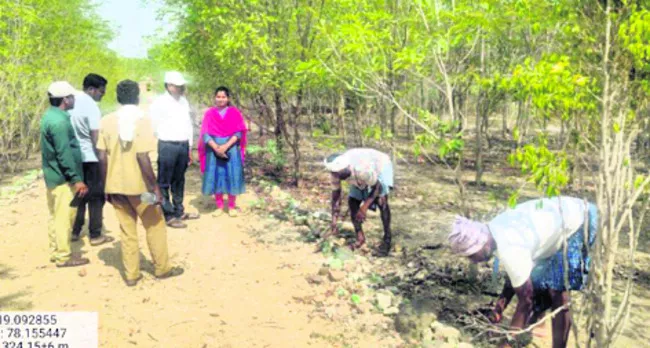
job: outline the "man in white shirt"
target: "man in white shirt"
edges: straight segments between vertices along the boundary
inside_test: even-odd
[[[532,200],[519,205],[502,213],[486,224],[458,217],[448,238],[454,252],[468,257],[474,263],[489,261],[495,251],[508,276],[508,280],[498,301],[490,315],[492,322],[500,322],[503,312],[513,296],[517,294],[518,304],[510,325],[515,329],[521,329],[535,322],[543,312],[550,307],[554,310],[567,305],[569,298],[569,290],[581,290],[586,283],[590,261],[588,250],[595,240],[598,224],[598,211],[596,206],[577,198],[562,196],[553,198]],[[571,321],[567,308],[557,314],[552,320],[553,336],[553,347],[566,347]],[[564,271],[568,271],[568,290],[564,278]],[[565,241],[567,246],[567,254],[563,254]],[[565,257],[568,269],[564,268]],[[587,226],[588,233],[583,229]]]
[[[71,240],[76,241],[80,239],[81,230],[85,222],[86,205],[88,206],[89,224],[89,239],[91,245],[95,246],[113,241],[112,237],[102,235],[104,198],[103,183],[100,174],[96,147],[101,117],[101,112],[97,104],[103,97],[106,90],[107,80],[102,76],[90,73],[83,80],[83,91],[75,94],[75,107],[69,111],[71,118],[70,118],[76,137],[79,141],[83,163],[84,181],[90,190],[78,207],[76,218],[73,226]]]
[[[158,183],[163,195],[163,202],[162,206],[167,225],[174,228],[186,228],[182,220],[194,219],[199,218],[197,214],[186,213],[183,206],[185,177],[185,173],[192,160],[191,155],[191,150],[193,142],[193,123],[191,119],[189,103],[184,96],[186,82],[183,76],[177,72],[166,72],[164,81],[166,92],[154,100],[150,107],[150,114],[156,136],[158,140]]]

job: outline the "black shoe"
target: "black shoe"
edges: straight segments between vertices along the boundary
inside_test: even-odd
[[[391,248],[391,243],[389,240],[388,242],[384,241],[385,242],[382,242],[377,251],[377,256],[384,257],[389,255]]]
[[[180,267],[174,266],[176,267],[173,267],[166,273],[162,275],[158,276],[156,276],[156,278],[161,279],[165,279],[174,277],[182,275],[184,273],[184,269]]]
[[[136,285],[142,279],[142,275],[141,274],[138,278],[131,280],[126,279],[125,282],[125,283],[128,287],[132,287]]]

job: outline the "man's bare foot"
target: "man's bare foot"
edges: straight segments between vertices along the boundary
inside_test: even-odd
[[[356,242],[350,245],[350,248],[353,250],[360,249],[365,243],[365,239],[363,236],[362,238],[358,238]]]

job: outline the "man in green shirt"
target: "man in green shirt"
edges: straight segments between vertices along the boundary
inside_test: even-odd
[[[75,136],[68,111],[74,107],[74,95],[76,91],[68,82],[59,81],[51,84],[48,89],[50,107],[41,120],[40,129],[40,135],[43,173],[47,189],[47,196],[49,215],[49,229],[50,261],[56,263],[57,267],[70,267],[83,265],[89,262],[88,258],[72,257],[70,243],[72,223],[76,215],[76,207],[89,190],[83,181],[83,174],[82,161],[79,143]]]

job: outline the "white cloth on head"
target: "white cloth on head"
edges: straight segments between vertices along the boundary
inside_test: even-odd
[[[136,124],[138,120],[144,116],[143,111],[136,105],[123,105],[116,113],[118,120],[118,127],[120,140],[124,142],[128,142],[133,141],[135,134]]]
[[[151,104],[149,112],[156,136],[160,141],[188,141],[191,148],[193,142],[194,126],[191,119],[189,103],[183,95],[177,100],[167,92],[156,98]]]
[[[350,161],[348,156],[344,153],[335,158],[332,162],[327,162],[327,159],[325,159],[324,164],[328,171],[333,172],[338,172],[344,169],[348,168],[349,164],[350,166]]]
[[[489,237],[489,232],[487,226],[485,224],[465,218],[461,216],[457,216],[453,226],[452,231],[448,236],[448,240],[454,253],[466,256],[470,256],[480,251],[488,241]]]
[[[382,184],[392,187],[393,185],[392,163],[390,157],[386,154],[371,148],[355,148],[347,151],[343,154],[348,162],[348,167],[351,173],[348,179],[349,184],[361,189],[373,188],[379,180],[387,166],[391,166],[391,172],[388,176],[384,176]]]
[[[91,131],[96,131],[100,129],[101,112],[95,100],[90,96],[84,92],[80,92],[75,95],[75,105],[73,109],[69,111],[71,117],[70,119],[77,139],[78,139],[82,156],[83,163],[98,162],[93,145]]]
[[[536,262],[547,258],[553,255],[563,248],[563,242],[576,232],[584,224],[585,206],[583,199],[564,196],[551,198],[531,200],[521,204],[498,215],[488,223],[489,228],[497,246],[497,254],[509,277],[514,288],[523,285],[530,276]]]

